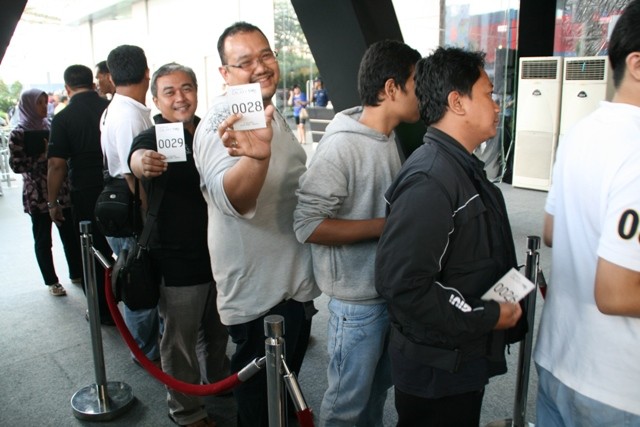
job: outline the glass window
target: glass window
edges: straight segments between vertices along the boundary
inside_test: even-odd
[[[554,54],[558,56],[599,56],[607,54],[607,46],[609,37],[615,23],[621,12],[631,0],[565,0],[558,2],[554,48]]]
[[[486,70],[494,85],[494,98],[501,107],[501,119],[497,135],[477,149],[475,153],[485,164],[485,170],[489,179],[510,182],[512,158],[515,91],[517,67],[516,61],[519,9],[519,1],[497,0],[474,1],[470,0],[444,0],[444,14],[443,45],[457,46],[466,49],[485,52]]]
[[[496,137],[484,144],[475,154],[485,162],[487,175],[494,180],[502,180],[507,166],[507,161],[502,159],[509,159],[509,151],[512,146],[516,74],[516,59],[519,10],[519,0],[426,0],[417,7],[415,0],[393,0],[394,6],[405,42],[426,55],[437,46],[455,46],[471,50],[482,51],[486,53],[486,70],[494,83],[495,100],[501,105],[501,123]]]

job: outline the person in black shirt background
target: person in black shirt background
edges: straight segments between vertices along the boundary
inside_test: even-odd
[[[105,238],[95,223],[94,212],[96,201],[103,188],[103,157],[101,148],[99,123],[101,115],[110,102],[99,96],[95,89],[91,69],[83,65],[71,65],[64,72],[65,88],[70,97],[69,105],[53,117],[48,148],[48,190],[49,214],[56,224],[72,220],[79,240],[79,222],[84,221],[92,221],[93,246],[108,258],[112,256],[112,251]],[[95,264],[100,316],[102,325],[114,325],[107,306],[104,291],[104,269],[97,260]],[[68,174],[70,184],[73,209],[73,218],[66,218],[57,202],[61,187]]]

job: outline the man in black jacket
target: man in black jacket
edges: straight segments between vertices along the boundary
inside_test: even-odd
[[[471,154],[478,145],[495,135],[499,119],[499,108],[492,98],[493,86],[484,69],[484,54],[454,48],[438,48],[432,55],[419,61],[416,68],[416,89],[421,117],[429,127],[422,146],[411,155],[387,192],[388,210],[387,222],[379,242],[376,261],[376,290],[387,300],[392,324],[390,351],[398,426],[446,426],[478,426],[484,389],[489,377],[505,372],[504,347],[508,339],[504,330],[514,327],[523,313],[519,305],[481,300],[481,296],[517,262],[504,201],[499,190],[485,178],[482,163]]]

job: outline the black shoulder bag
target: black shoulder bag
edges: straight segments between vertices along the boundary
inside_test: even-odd
[[[144,226],[136,245],[132,250],[123,249],[119,255],[112,272],[112,286],[116,300],[122,300],[127,307],[132,310],[150,309],[156,307],[159,299],[161,275],[158,268],[153,264],[148,245],[157,217],[164,190],[164,184],[162,180],[157,180],[154,184],[154,190],[149,201],[149,207]],[[136,193],[138,193],[139,182],[136,178]]]
[[[127,183],[126,179],[108,176],[108,171],[105,171],[104,187],[96,202],[94,213],[97,225],[105,236],[114,237],[130,237],[136,235],[139,230],[139,224],[141,223],[139,193],[136,185],[136,191],[132,194]]]
[[[105,236],[114,237],[130,237],[138,234],[141,222],[139,193],[137,184],[133,195],[125,178],[114,177],[110,176],[108,168],[108,157],[103,152],[104,170],[104,187],[97,199],[94,211],[97,226]],[[104,112],[103,125],[104,125],[108,111],[108,107]]]

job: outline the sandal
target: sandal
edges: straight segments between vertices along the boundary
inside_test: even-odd
[[[49,291],[51,295],[56,296],[64,296],[66,295],[66,291],[63,286],[59,283],[54,284],[49,286]]]

